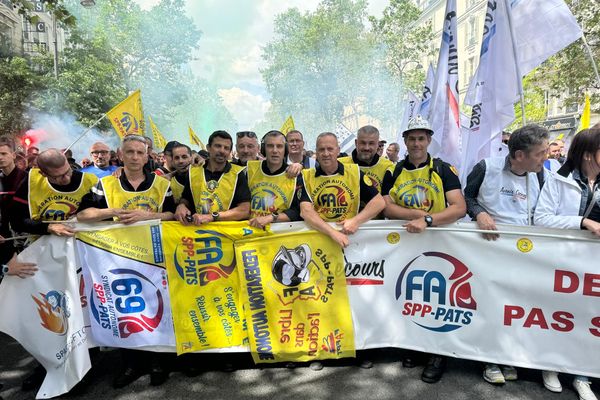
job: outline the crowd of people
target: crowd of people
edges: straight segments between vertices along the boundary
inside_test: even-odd
[[[463,191],[456,168],[427,152],[434,134],[426,120],[418,116],[411,120],[402,135],[406,149],[405,157],[399,158],[399,143],[385,145],[376,126],[363,126],[358,130],[355,149],[350,155],[341,155],[337,136],[330,132],[320,133],[316,139],[314,156],[306,150],[303,134],[296,129],[284,134],[273,129],[259,139],[253,131],[240,131],[233,137],[225,131],[215,131],[209,137],[206,151],[194,152],[185,144],[172,141],[159,154],[152,152],[152,142],[146,137],[135,135],[124,136],[120,148],[113,152],[105,143],[94,143],[90,149],[90,158],[81,160],[81,167],[63,150],[51,148],[41,151],[30,147],[26,156],[16,153],[13,140],[0,138],[1,202],[1,235],[8,239],[19,236],[52,234],[71,237],[77,229],[68,221],[75,219],[84,222],[114,220],[127,224],[150,219],[175,220],[185,225],[200,225],[216,221],[247,221],[252,227],[262,228],[273,223],[302,220],[311,227],[329,236],[342,247],[348,246],[350,237],[368,220],[386,218],[406,221],[406,230],[416,235],[431,227],[453,223],[469,215],[490,241],[498,238],[496,224],[531,225],[569,229],[585,229],[600,237],[600,125],[575,134],[565,158],[563,142],[550,140],[548,131],[539,125],[527,125],[506,136],[508,156],[482,159],[469,174]],[[123,351],[123,368],[115,378],[114,387],[123,387],[139,377],[142,364],[150,365],[151,383],[158,386],[169,377],[160,355]],[[14,254],[22,249],[15,240],[6,240],[2,245],[2,274],[25,278],[37,272],[37,266],[17,261]],[[518,378],[515,367],[489,364],[483,368],[483,378],[494,385]],[[446,357],[429,354],[421,377],[424,382],[434,383],[440,380],[446,366]],[[582,400],[596,400],[587,377],[576,376],[572,383]],[[558,393],[562,388],[556,372],[544,371],[542,375],[545,388]],[[415,367],[421,355],[408,351],[403,360],[403,367]],[[39,369],[23,386],[30,389],[39,383],[44,371]],[[281,195],[273,197],[261,189],[266,182],[278,188]],[[331,182],[343,182],[341,194],[327,192]],[[370,367],[364,358],[360,365]]]

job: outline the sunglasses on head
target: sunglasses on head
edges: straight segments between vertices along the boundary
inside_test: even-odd
[[[257,138],[257,136],[255,132],[249,131],[241,131],[236,133],[236,137],[239,138],[247,137],[252,138]]]

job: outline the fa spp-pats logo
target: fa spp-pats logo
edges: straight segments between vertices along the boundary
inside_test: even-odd
[[[40,297],[31,296],[37,306],[37,310],[40,318],[42,327],[61,336],[66,334],[68,330],[68,319],[71,314],[71,300],[64,291],[52,290],[46,293],[39,293]]]
[[[416,185],[403,192],[398,195],[401,205],[407,208],[414,208],[429,211],[434,207],[434,201],[428,198],[428,194],[429,188],[421,185]]]
[[[316,197],[315,202],[317,212],[329,219],[338,219],[345,215],[349,212],[349,203],[347,198],[348,194],[341,186],[335,185],[328,185],[321,190]]]
[[[126,135],[131,134],[140,134],[139,123],[138,121],[131,113],[127,112],[123,112],[120,121],[121,125],[124,127]]]
[[[472,295],[470,281],[473,275],[466,265],[454,257],[440,252],[426,252],[412,259],[403,269],[397,281],[395,293],[396,299],[402,303],[402,314],[421,327],[436,332],[450,332],[470,324],[478,305]]]
[[[227,237],[220,232],[209,230],[196,230],[194,238],[188,237],[183,237],[177,246],[173,255],[173,259],[176,271],[180,277],[189,285],[194,285],[205,286],[214,281],[227,278],[234,272],[236,264],[235,253],[231,244],[226,244],[227,248],[224,248],[223,240]]]
[[[138,271],[124,268],[110,269],[107,275],[101,275],[101,282],[94,282],[90,291],[90,309],[95,320],[101,328],[112,332],[113,337],[127,338],[134,334],[146,331],[151,332],[158,328],[162,320],[164,312],[164,301],[161,290],[147,277]],[[162,285],[166,288],[166,273],[162,278]]]

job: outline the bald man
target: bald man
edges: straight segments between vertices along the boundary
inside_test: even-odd
[[[82,168],[80,171],[95,174],[99,179],[104,177],[112,174],[118,167],[110,164],[110,159],[111,155],[110,151],[110,147],[104,143],[100,142],[96,142],[91,146],[90,150],[90,154],[92,162],[92,165]]]
[[[17,191],[13,199],[13,211],[11,217],[11,223],[14,230],[18,232],[25,232],[39,235],[50,234],[61,236],[74,236],[74,230],[67,225],[59,222],[68,220],[75,215],[83,197],[99,181],[95,175],[72,170],[67,159],[60,150],[52,148],[41,152],[37,158],[38,168],[31,169],[27,177]]]

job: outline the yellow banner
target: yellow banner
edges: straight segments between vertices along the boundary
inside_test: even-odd
[[[154,147],[155,149],[159,149],[161,151],[166,147],[167,141],[154,123],[151,117],[149,115],[149,119],[151,130],[153,135]]]
[[[284,135],[287,135],[288,132],[295,129],[294,121],[291,115],[286,120],[282,126],[280,130]]]
[[[236,255],[238,259],[238,271],[251,350],[255,362],[307,361],[311,360],[350,357],[355,357],[353,325],[346,286],[343,255],[340,247],[327,236],[314,232],[291,233],[236,243]]]
[[[245,222],[227,222],[213,223],[201,226],[184,226],[177,222],[163,223],[163,245],[165,250],[167,270],[177,349],[178,354],[203,350],[236,346],[247,343],[243,313],[239,296],[239,285],[233,241],[237,239],[257,237],[268,233],[251,227]]]
[[[141,99],[141,95],[140,90],[136,90],[127,98],[109,111],[108,110],[107,115],[115,130],[121,139],[128,134],[134,134],[145,135],[145,123]]]
[[[123,257],[153,265],[164,266],[164,257],[161,236],[161,225],[143,225],[85,232],[78,232],[76,238],[92,246]]]
[[[188,125],[188,130],[191,144],[193,144],[200,147],[202,151],[203,150],[206,150],[206,147],[200,139],[195,133],[191,127],[191,126]]]

